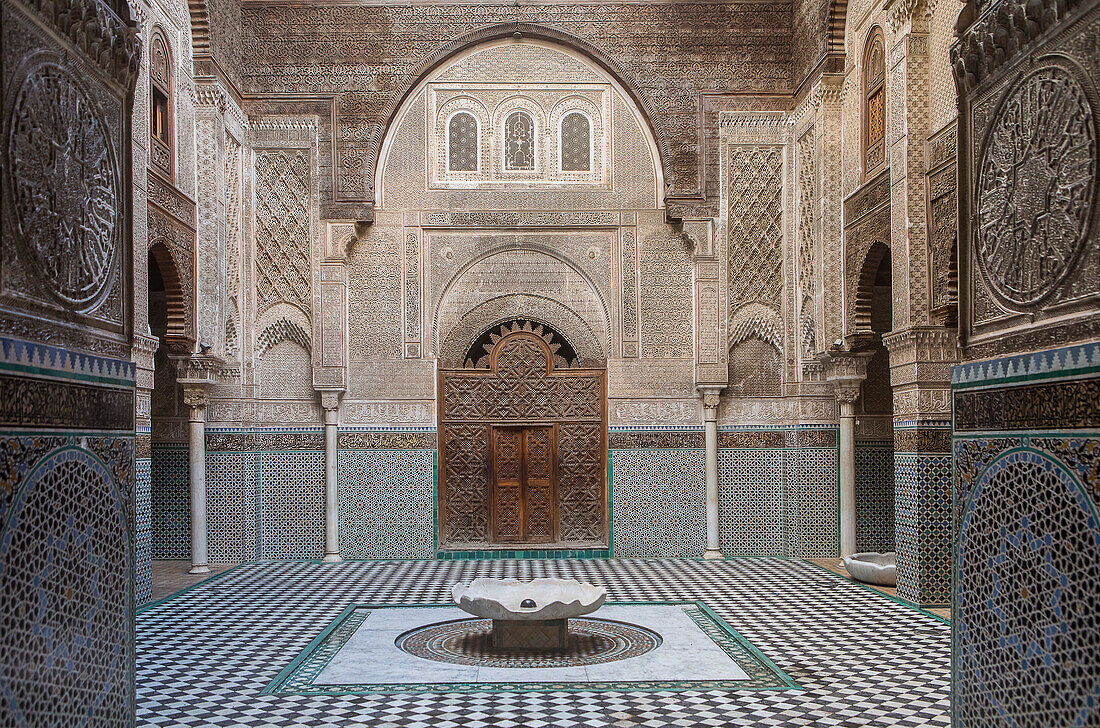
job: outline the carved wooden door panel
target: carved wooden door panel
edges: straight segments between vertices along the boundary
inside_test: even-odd
[[[492,494],[494,541],[503,542],[518,542],[523,540],[523,512],[522,503],[523,497],[522,428],[492,428],[493,446],[493,466],[494,480]]]
[[[553,454],[554,448],[554,428],[550,426],[524,428],[524,471],[525,541],[534,543],[554,541],[554,525],[557,520],[555,511]]]
[[[492,427],[493,478],[492,497],[493,519],[493,541],[503,543],[544,543],[553,541],[556,518],[554,491],[554,430],[552,426],[533,427]]]
[[[577,547],[608,543],[605,368],[558,367],[546,338],[531,330],[516,330],[498,340],[491,350],[489,367],[439,371],[439,515],[441,547],[467,548],[482,544],[554,543]]]

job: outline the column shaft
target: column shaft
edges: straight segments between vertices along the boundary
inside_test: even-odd
[[[847,556],[855,552],[855,451],[854,446],[855,426],[854,403],[841,401],[840,408],[839,435],[839,470],[840,492],[839,496],[840,522],[840,556]]]
[[[719,542],[718,450],[717,421],[713,418],[708,418],[705,422],[705,427],[706,489],[705,493],[707,545],[704,557],[710,559],[722,558]]]
[[[325,530],[325,562],[338,562],[342,560],[339,548],[338,520],[337,451],[338,436],[337,425],[337,409],[325,409]]]
[[[189,456],[191,535],[191,566],[190,573],[195,574],[208,573],[207,536],[207,521],[205,475],[205,408],[192,407],[189,428]]]

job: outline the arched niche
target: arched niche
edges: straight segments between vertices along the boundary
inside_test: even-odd
[[[490,34],[455,49],[432,64],[392,111],[372,174],[378,210],[493,209],[656,209],[663,206],[664,181],[663,156],[651,123],[637,96],[618,76],[577,45],[552,37],[553,33],[526,35],[516,40],[509,31],[505,38]],[[581,108],[591,121],[592,163],[588,171],[563,171],[560,166],[557,117],[564,108]],[[531,170],[505,170],[501,124],[523,101],[528,104],[537,132],[536,168]],[[458,110],[466,110],[479,120],[479,162],[477,170],[450,170],[447,162],[448,122]]]
[[[477,258],[456,273],[445,286],[433,314],[433,333],[442,366],[461,366],[472,336],[511,318],[531,318],[549,324],[573,342],[579,355],[586,360],[605,360],[610,349],[610,323],[606,305],[598,289],[587,275],[565,260],[547,251],[525,248],[495,250]]]

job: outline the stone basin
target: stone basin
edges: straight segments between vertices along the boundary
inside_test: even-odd
[[[602,606],[606,598],[606,589],[572,579],[540,578],[525,582],[512,578],[479,578],[468,584],[455,584],[452,588],[452,596],[456,604],[465,611],[476,616],[493,620],[493,647],[505,650],[563,650],[567,643],[567,619],[595,612]]]
[[[512,620],[550,620],[576,617],[596,611],[602,606],[606,598],[606,589],[572,579],[540,578],[525,582],[512,578],[477,578],[468,585],[461,583],[452,586],[452,595],[456,604],[465,611],[481,618]],[[534,606],[522,606],[524,600],[533,600]]]
[[[843,557],[843,562],[849,574],[856,580],[867,583],[885,586],[896,586],[896,552],[881,553],[877,552],[862,552]]]

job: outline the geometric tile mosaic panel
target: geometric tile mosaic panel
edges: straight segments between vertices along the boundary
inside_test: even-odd
[[[895,486],[894,445],[892,440],[888,442],[856,441],[855,446],[855,472],[856,552],[872,551],[883,552],[895,551]]]
[[[1100,724],[1100,631],[1096,622],[1100,593],[1100,525],[1091,493],[1063,460],[1025,446],[1000,455],[971,483],[959,530],[953,607],[955,616],[955,725],[964,728],[998,725],[1027,726],[1091,726]]]
[[[799,560],[748,558],[717,561],[617,558],[588,560],[398,561],[350,561],[336,564],[292,563],[251,563],[140,613],[137,620],[137,724],[139,728],[275,728],[352,725],[398,728],[495,728],[527,726],[547,728],[652,728],[672,726],[708,728],[864,725],[921,728],[949,726],[950,628],[938,620]],[[796,690],[739,690],[532,692],[517,686],[505,691],[321,695],[270,695],[263,690],[352,604],[387,605],[447,603],[451,584],[479,577],[548,577],[579,578],[607,588],[609,602],[700,601],[801,687]]]
[[[701,557],[705,548],[705,453],[701,450],[678,449],[610,450],[613,505],[612,517],[613,554],[620,557]]]
[[[258,462],[262,455],[252,452],[208,452],[205,465],[208,536],[208,561],[215,564],[236,563],[253,560],[260,557],[257,526],[259,499]]]
[[[189,453],[187,448],[170,448],[153,446],[151,453],[151,505],[152,559],[190,559],[190,501],[189,478]]]
[[[259,455],[260,503],[260,559],[312,559],[323,557],[324,526],[324,452],[264,452]]]
[[[135,459],[134,509],[135,513],[134,554],[134,597],[136,605],[142,605],[152,600],[151,566],[152,555],[151,488],[151,461],[147,458]]]
[[[3,654],[0,662],[0,726],[125,726],[132,712],[132,549],[126,502],[110,470],[85,450],[69,448],[55,451],[26,476],[0,530],[0,592],[3,596],[0,621]]]
[[[433,450],[339,450],[338,456],[340,552],[345,559],[401,559],[434,558],[434,511]]]
[[[718,451],[719,517],[719,531],[721,552],[726,556],[784,556],[784,536],[786,519],[783,458],[785,452],[780,449],[750,449],[724,450]]]
[[[898,594],[901,598],[923,605],[946,604],[950,598],[952,523],[951,455],[896,453],[894,457],[895,464],[897,580]]]
[[[812,558],[837,556],[839,547],[838,498],[838,450],[834,448],[787,449],[785,459],[787,511],[786,556]]]

